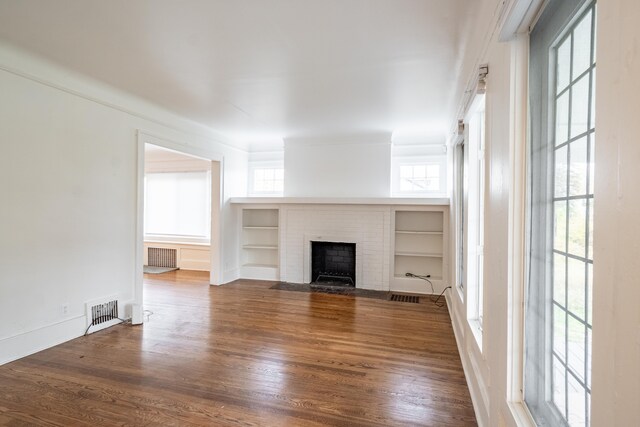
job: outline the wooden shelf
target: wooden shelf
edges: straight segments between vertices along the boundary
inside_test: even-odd
[[[252,230],[278,230],[278,227],[276,226],[244,226],[243,229]]]
[[[418,257],[440,258],[443,258],[443,254],[433,253],[429,253],[409,252],[397,252],[396,251],[395,256]]]

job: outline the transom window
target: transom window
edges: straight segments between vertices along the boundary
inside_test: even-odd
[[[438,191],[440,188],[440,164],[418,164],[408,165],[400,165],[400,192],[409,193],[416,193],[434,191]]]
[[[284,177],[284,172],[283,168],[256,168],[253,172],[253,193],[283,193]]]

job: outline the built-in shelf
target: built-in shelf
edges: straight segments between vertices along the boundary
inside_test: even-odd
[[[277,265],[273,264],[264,264],[250,263],[246,263],[248,264],[244,264],[243,267],[258,268],[277,268]]]
[[[270,208],[251,208],[247,207],[242,209],[242,244],[241,277],[255,279],[275,280],[278,278],[279,250],[279,210]]]
[[[395,252],[396,257],[397,256],[416,257],[442,258],[443,257],[443,253],[430,253],[408,252]]]
[[[414,277],[409,277],[405,275],[396,274],[394,277],[395,279],[412,280],[418,280],[423,281],[428,284],[425,280],[420,278]],[[428,278],[428,279],[432,281],[438,281],[442,280],[442,276],[432,276]]]
[[[427,235],[443,235],[443,231],[416,231],[400,230],[396,230],[396,234],[406,234]]]
[[[278,227],[276,226],[243,226],[243,229],[252,230],[278,230]]]
[[[428,283],[419,278],[405,276],[409,273],[420,276],[430,276],[430,280],[437,282],[443,280],[445,251],[444,252],[445,225],[444,210],[415,207],[411,209],[399,208],[395,210],[394,255],[392,289],[405,291],[422,292]]]
[[[277,250],[279,246],[275,245],[243,245],[243,249],[258,249],[273,250]]]

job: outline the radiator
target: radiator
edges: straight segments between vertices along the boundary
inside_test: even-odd
[[[151,266],[160,267],[177,268],[177,250],[168,248],[158,248],[148,247],[148,261],[147,265]]]

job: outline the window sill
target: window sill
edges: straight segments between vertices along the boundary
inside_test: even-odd
[[[210,246],[211,243],[209,239],[174,236],[145,235],[143,239],[144,243],[155,243],[176,244],[185,245],[206,246]]]
[[[507,402],[508,407],[512,417],[515,423],[518,427],[535,427],[536,424],[532,417],[530,412],[524,402]]]
[[[483,334],[482,325],[477,317],[476,319],[469,319],[468,322],[471,331],[479,348],[481,355],[483,347],[482,344]]]

